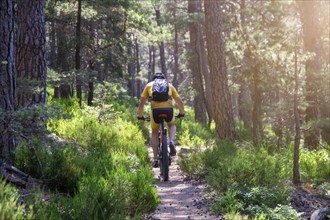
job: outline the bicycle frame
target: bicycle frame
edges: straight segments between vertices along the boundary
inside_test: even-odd
[[[160,114],[159,117],[161,118],[161,122],[160,124],[158,137],[159,141],[158,146],[158,158],[160,170],[160,176],[162,176],[164,181],[168,181],[169,177],[169,167],[171,160],[170,156],[169,158],[167,139],[167,130],[164,125],[165,119],[168,116],[165,114]],[[147,121],[150,121],[150,118],[148,117],[143,120]]]
[[[160,173],[163,178],[164,181],[168,181],[169,177],[169,158],[167,140],[167,130],[164,125],[164,118],[166,118],[168,116],[164,114],[160,114],[159,117],[162,119],[160,124],[159,133],[159,142],[158,149]]]

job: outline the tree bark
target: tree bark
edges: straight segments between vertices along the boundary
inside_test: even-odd
[[[94,72],[96,68],[95,66],[96,66],[94,62],[95,62],[94,60],[90,60],[89,63],[89,69],[88,84],[87,101],[87,105],[89,106],[93,106],[94,92]],[[100,72],[99,68],[97,71],[98,72]]]
[[[57,68],[56,67],[56,30],[55,11],[55,3],[50,3],[48,9],[51,19],[52,20],[48,21],[50,27],[49,30],[49,52],[49,67],[53,69]]]
[[[76,41],[75,56],[75,60],[76,80],[76,92],[80,108],[82,105],[82,82],[80,70],[81,68],[81,54],[80,56],[81,48],[81,17],[82,5],[82,1],[80,0],[78,0],[77,20],[76,29]]]
[[[244,78],[242,83],[241,83],[238,96],[239,108],[239,115],[241,120],[243,121],[245,129],[250,130],[252,130],[252,114],[251,116],[252,109],[251,107],[252,103],[250,91],[249,87],[249,83],[245,79],[246,74],[247,76],[247,72],[242,72]],[[245,19],[245,15],[246,5],[245,0],[241,0],[240,17],[241,15],[240,20],[242,28],[245,29],[246,23]],[[246,60],[246,57],[242,58]],[[245,63],[243,59],[243,64]]]
[[[214,118],[216,125],[216,130],[219,138],[224,139],[234,139],[236,135],[235,134],[235,130],[232,109],[230,94],[228,85],[228,81],[225,63],[224,50],[224,40],[222,35],[221,12],[221,1],[211,1],[205,0],[204,3],[205,7],[206,25],[206,34],[208,54],[208,58],[210,70],[212,91],[214,91],[213,96],[213,108]]]
[[[178,26],[176,22],[174,25],[174,52],[173,56],[174,60],[173,77],[173,86],[176,88],[178,88],[179,83],[178,79],[178,75],[180,70],[179,63],[179,39]],[[177,0],[174,1],[173,14],[173,19],[176,20],[177,14]]]
[[[252,119],[252,121],[253,141],[255,145],[258,144],[259,141],[262,135],[262,129],[261,114],[262,94],[260,86],[261,85],[260,78],[260,73],[258,67],[254,67],[252,70],[253,71],[252,75],[253,79],[253,85],[252,98],[253,102]]]
[[[68,45],[69,47],[68,41],[69,41],[67,28],[65,22],[62,20],[57,20],[56,22],[56,26],[57,50],[56,66],[55,70],[63,75],[61,80],[60,85],[59,87],[55,87],[54,92],[54,98],[61,98],[68,99],[73,96],[73,91],[72,93],[73,88],[71,86],[72,84],[65,79],[65,74],[69,71],[70,67],[69,62],[70,64],[70,60],[68,54]]]
[[[137,90],[136,94],[138,99],[142,98],[141,97],[142,89],[141,72],[140,57],[140,53],[139,44],[137,38],[135,40],[135,49],[136,65],[136,70],[137,78],[136,82]]]
[[[135,61],[134,50],[132,47],[132,45],[128,45],[127,51],[128,57],[127,69],[128,71],[129,76],[128,87],[129,94],[133,97],[136,97],[136,68]]]
[[[152,77],[155,73],[155,61],[156,57],[155,52],[155,46],[151,45],[149,45],[149,55],[148,72],[148,81],[151,81],[152,79]]]
[[[242,82],[242,83],[240,86],[239,95],[238,93],[239,111],[239,116],[242,121],[243,121],[245,129],[250,130],[252,130],[252,114],[251,116],[252,109],[251,107],[252,103],[250,91],[249,86],[247,82]]]
[[[164,74],[166,78],[168,78],[167,73],[166,61],[165,52],[165,47],[164,42],[160,42],[159,47],[160,58],[161,68],[162,73]],[[160,10],[156,9],[158,10],[155,10],[156,14],[156,19],[158,27],[159,26],[161,26],[161,17]]]
[[[293,170],[293,183],[297,185],[300,183],[299,163],[299,151],[301,135],[300,124],[300,117],[298,109],[298,100],[299,80],[298,76],[297,59],[297,48],[295,48],[295,71],[294,76],[295,80],[294,99],[294,108],[295,128],[295,132],[294,147],[294,151]]]
[[[300,15],[303,28],[303,36],[305,48],[308,52],[310,52],[315,55],[305,62],[306,80],[306,100],[308,105],[305,112],[306,116],[305,120],[307,123],[315,121],[319,118],[319,109],[317,95],[318,97],[317,90],[318,85],[315,82],[316,76],[321,70],[320,57],[318,49],[319,36],[318,32],[320,28],[315,11],[317,10],[315,1],[296,1],[300,9]],[[317,129],[311,129],[305,133],[305,145],[312,149],[316,148],[319,144],[320,140],[320,130],[316,128]]]
[[[0,138],[0,159],[8,160],[11,150],[13,150],[15,146],[15,140],[10,128],[11,127],[12,119],[11,115],[14,110],[15,100],[15,66],[14,43],[14,8],[13,1],[9,0],[2,0],[0,3],[0,68]]]
[[[200,31],[198,26],[200,25],[199,22],[194,21],[189,23],[190,46],[189,44],[190,49],[189,60],[191,73],[193,77],[193,85],[195,93],[194,100],[195,120],[202,123],[202,124],[206,124],[207,122],[205,101],[205,97],[203,84],[202,69],[200,60],[200,54],[201,50],[200,45],[201,44],[198,31]],[[198,2],[194,0],[188,0],[188,13],[193,14],[198,12]]]
[[[17,86],[18,87],[17,92],[16,106],[19,107],[27,106],[32,104],[45,103],[46,101],[46,37],[45,30],[44,7],[44,1],[42,0],[29,1],[21,0],[17,0],[17,14],[19,15],[17,18],[16,62],[17,76],[18,81]]]

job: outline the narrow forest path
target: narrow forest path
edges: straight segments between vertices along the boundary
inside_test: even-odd
[[[205,198],[205,194],[206,184],[200,182],[200,181],[189,179],[177,164],[178,156],[174,156],[176,157],[172,157],[172,163],[170,167],[170,178],[168,182],[164,182],[161,180],[159,180],[159,168],[153,168],[154,175],[157,180],[157,191],[160,198],[161,202],[154,213],[149,214],[145,219],[152,220],[158,220],[169,219],[173,220],[190,219],[205,219],[209,220],[220,219],[222,218],[214,215],[211,211],[211,208],[207,198]],[[148,147],[150,158],[152,158],[152,150],[150,146]],[[181,148],[177,146],[178,155]]]

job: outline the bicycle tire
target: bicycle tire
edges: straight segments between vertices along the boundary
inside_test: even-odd
[[[161,160],[162,165],[163,177],[164,181],[168,181],[169,179],[169,160],[167,144],[167,139],[166,134],[163,134],[162,141],[162,162]]]

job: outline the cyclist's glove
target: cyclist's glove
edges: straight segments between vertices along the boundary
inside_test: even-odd
[[[145,117],[143,116],[141,117],[137,116],[137,119],[140,120],[144,121],[145,119]]]
[[[180,113],[175,117],[180,118],[182,118],[186,115],[184,114],[180,114]]]

